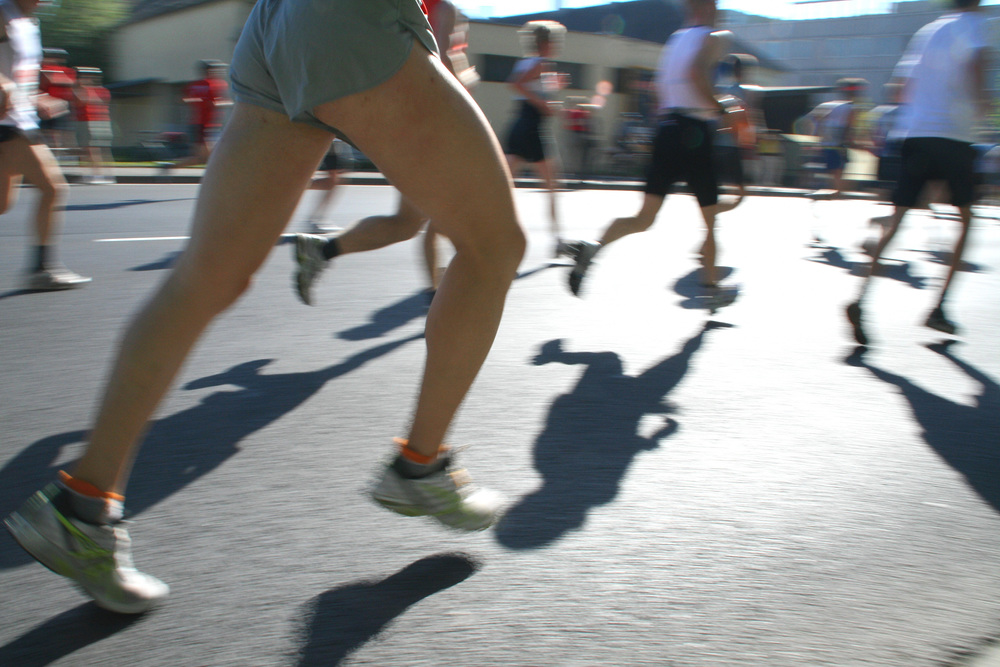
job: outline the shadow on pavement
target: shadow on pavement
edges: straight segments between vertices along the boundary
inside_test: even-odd
[[[377,636],[412,605],[440,591],[459,584],[477,571],[481,565],[467,554],[454,553],[435,555],[421,559],[381,581],[353,583],[326,591],[304,605],[298,666],[303,667],[331,667],[339,664],[352,653]]]
[[[212,471],[238,452],[243,439],[285,416],[322,389],[325,384],[423,336],[418,334],[370,348],[334,365],[312,372],[273,374],[260,373],[272,360],[258,360],[240,364],[222,373],[195,380],[185,385],[185,389],[232,386],[237,389],[218,391],[204,398],[198,405],[153,422],[137,458],[128,491],[127,508],[130,514],[139,514]],[[0,517],[15,509],[32,493],[54,479],[59,469],[72,469],[72,463],[65,463],[64,449],[82,443],[87,433],[81,430],[50,436],[28,446],[0,470]],[[0,531],[0,568],[18,567],[32,561],[4,531]]]
[[[846,259],[840,248],[828,247],[816,257],[807,258],[807,261],[823,264],[842,269],[855,276],[864,276],[871,260],[856,262]],[[897,262],[883,257],[880,262],[881,270],[877,277],[892,279],[907,284],[916,289],[927,289],[927,278],[922,276],[915,276],[910,273],[910,264],[906,262]]]
[[[996,510],[1000,511],[1000,397],[1000,386],[992,379],[974,367],[953,355],[950,349],[955,340],[926,346],[932,351],[943,356],[983,388],[974,406],[963,405],[937,395],[915,384],[906,378],[876,367],[866,362],[863,348],[858,348],[845,360],[848,364],[868,369],[877,379],[897,387],[910,404],[914,415],[923,430],[922,437],[945,462],[964,477],[973,490]]]
[[[140,620],[143,616],[118,614],[101,609],[91,601],[59,614],[0,648],[0,665],[24,667],[41,667],[52,663],[90,645],[103,640],[127,628]]]
[[[617,494],[621,481],[638,453],[657,448],[660,440],[675,432],[679,425],[673,418],[666,416],[661,427],[647,438],[639,434],[640,421],[647,415],[670,415],[676,410],[664,398],[685,378],[694,355],[700,348],[708,331],[733,325],[710,321],[676,353],[635,377],[625,375],[620,357],[614,352],[565,352],[559,339],[547,342],[533,361],[537,365],[556,363],[585,365],[585,370],[572,393],[558,397],[551,406],[546,426],[534,445],[534,465],[543,478],[541,487],[520,499],[507,513],[496,529],[497,541],[512,549],[542,548],[583,525],[591,509],[611,502]]]
[[[141,271],[162,270],[172,268],[183,251],[172,251],[167,253],[160,259],[153,262],[127,269],[130,271]]]
[[[683,308],[691,310],[707,310],[712,311],[719,306],[713,305],[712,294],[702,284],[702,269],[698,268],[679,278],[674,286],[674,291],[685,300],[678,304]],[[720,283],[724,283],[729,280],[735,270],[731,267],[716,266],[716,280]]]
[[[337,333],[336,337],[344,340],[357,341],[378,338],[390,332],[407,324],[411,321],[426,315],[430,304],[431,295],[428,290],[421,290],[394,303],[373,312],[368,323]],[[518,274],[514,280],[525,278],[551,268],[567,268],[566,264],[550,263]]]
[[[139,205],[154,204],[183,201],[194,201],[196,198],[180,198],[161,200],[138,199],[132,200],[125,200],[114,202],[105,202],[94,204],[73,204],[65,206],[64,211],[91,211],[108,210]]]

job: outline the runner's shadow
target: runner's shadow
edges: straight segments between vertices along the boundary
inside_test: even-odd
[[[523,497],[510,509],[497,527],[496,536],[501,545],[514,549],[534,549],[553,543],[566,534],[583,526],[590,511],[613,500],[630,465],[639,453],[656,448],[660,440],[677,431],[678,423],[670,416],[676,409],[664,399],[687,375],[694,354],[699,350],[708,331],[733,325],[710,321],[677,352],[635,377],[625,375],[620,357],[614,352],[565,352],[559,339],[547,342],[534,359],[536,366],[548,363],[580,364],[586,367],[573,392],[556,398],[550,409],[548,420],[534,447],[534,465],[542,477],[542,486]],[[657,430],[647,437],[638,433],[646,415],[667,415]]]
[[[92,211],[109,210],[133,206],[174,202],[183,201],[194,201],[195,198],[174,198],[176,199],[158,200],[139,199],[129,200],[123,200],[115,202],[106,202],[95,204],[75,204],[64,206],[64,211]]]
[[[311,372],[262,374],[261,370],[272,360],[258,360],[240,364],[222,373],[195,380],[185,385],[185,389],[232,386],[236,388],[217,391],[207,396],[197,405],[153,422],[135,463],[135,471],[128,489],[127,508],[130,514],[139,514],[214,470],[240,451],[240,443],[247,437],[287,415],[333,380],[422,337],[418,334],[368,349],[332,366]],[[86,435],[86,431],[74,431],[44,438],[26,448],[0,469],[0,517],[12,511],[32,493],[54,479],[59,469],[69,470]],[[0,539],[0,570],[30,563],[30,558],[12,539]]]
[[[43,667],[120,632],[137,622],[143,616],[117,614],[102,609],[92,602],[88,602],[55,616],[0,648],[0,665],[24,667]]]
[[[300,648],[298,654],[300,667],[332,667],[339,664],[352,653],[380,634],[398,617],[414,604],[440,591],[461,583],[479,569],[480,564],[465,553],[435,555],[421,559],[381,581],[353,583],[324,592],[304,605]]]
[[[679,279],[674,286],[674,291],[685,300],[680,303],[681,308],[695,310],[713,310],[712,296],[707,288],[702,285],[702,269],[697,268]],[[716,278],[718,282],[726,281],[733,273],[733,267],[717,266],[716,271]]]
[[[975,406],[964,405],[937,395],[915,384],[906,378],[868,364],[861,349],[846,359],[848,364],[866,368],[877,378],[897,387],[910,404],[914,415],[923,430],[922,437],[948,465],[963,475],[970,487],[996,510],[1000,511],[1000,406],[1000,387],[994,380],[966,362],[954,356],[950,349],[955,340],[926,346],[932,351],[943,356],[982,387]]]
[[[172,268],[183,251],[171,251],[164,255],[162,258],[150,263],[130,268],[129,271],[143,271],[160,270]]]
[[[336,337],[345,340],[355,341],[379,338],[396,329],[401,327],[418,318],[426,315],[430,304],[430,293],[426,290],[421,290],[384,308],[374,311],[368,323],[337,333]],[[556,264],[545,265],[519,274],[515,279],[525,278],[547,269],[561,266]]]
[[[933,263],[945,266],[950,266],[953,254],[950,250],[945,251],[941,250],[923,250],[918,252],[922,252],[929,255],[929,261]],[[981,265],[973,263],[963,259],[958,269],[960,272],[975,273],[981,273],[985,270]]]
[[[907,284],[916,289],[927,289],[927,278],[922,276],[916,276],[910,273],[910,264],[907,262],[887,260],[884,256],[880,263],[881,269],[877,276],[898,281]],[[869,261],[855,262],[845,258],[840,248],[831,247],[824,250],[819,256],[806,258],[810,262],[825,264],[837,268],[842,269],[855,276],[864,276],[869,265]]]

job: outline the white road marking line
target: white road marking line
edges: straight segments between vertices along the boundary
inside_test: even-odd
[[[120,238],[115,238],[95,239],[94,242],[121,242],[144,241],[167,241],[188,240],[190,236],[168,236],[166,237],[142,237]]]

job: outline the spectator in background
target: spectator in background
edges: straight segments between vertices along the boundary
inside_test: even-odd
[[[508,82],[517,95],[518,115],[508,133],[506,152],[511,171],[515,178],[524,163],[530,165],[542,180],[549,193],[550,230],[555,240],[554,256],[568,253],[568,247],[561,237],[556,198],[558,162],[548,135],[552,130],[546,126],[546,119],[556,113],[558,102],[552,98],[562,86],[561,78],[550,58],[557,53],[566,31],[562,24],[552,21],[530,21],[524,25],[520,32],[526,56],[515,65]]]
[[[746,70],[757,62],[755,57],[744,54],[730,54],[720,64],[719,73],[729,81],[717,87],[717,91],[730,116],[727,123],[720,126],[713,140],[715,149],[716,169],[720,183],[735,186],[738,205],[744,197],[747,178],[746,173],[756,157],[757,134],[764,126],[757,101],[759,93],[756,88],[745,84]]]
[[[814,128],[814,134],[820,137],[821,159],[824,170],[830,177],[834,197],[841,195],[844,189],[844,170],[848,160],[848,148],[857,146],[855,132],[858,115],[857,103],[864,92],[867,85],[866,80],[855,78],[845,78],[838,81],[837,85],[839,94],[838,99],[820,104],[810,114]]]
[[[56,113],[50,118],[40,119],[39,126],[45,142],[53,149],[71,148],[73,144],[69,124],[71,120],[70,106],[72,102],[76,73],[74,69],[66,65],[68,55],[65,50],[45,48],[43,54],[39,82],[39,91],[53,98],[61,100],[67,104],[60,113]]]
[[[111,148],[113,136],[109,108],[111,97],[110,92],[102,84],[102,71],[97,68],[81,67],[76,70],[76,84],[74,88],[73,106],[75,113],[77,144],[88,174],[84,176],[84,182],[94,184],[113,184],[116,180],[109,169],[112,163]]]
[[[574,164],[573,173],[577,180],[581,181],[591,175],[591,158],[594,145],[594,122],[593,115],[594,105],[587,103],[586,98],[576,97],[568,99],[571,105],[566,111],[565,116],[566,128],[572,149]]]
[[[39,84],[42,50],[38,24],[33,15],[39,4],[38,0],[0,0],[0,136],[0,213],[8,211],[14,203],[18,187],[23,179],[38,189],[40,194],[33,218],[37,246],[25,286],[30,290],[60,290],[80,287],[90,282],[90,278],[77,275],[54,260],[54,238],[59,226],[61,210],[68,188],[57,162],[49,148],[42,142],[38,124],[39,118],[48,119],[65,112],[68,106],[63,100],[40,93]]]
[[[190,138],[192,150],[189,156],[173,163],[168,162],[159,164],[165,173],[173,168],[200,165],[206,163],[219,134],[223,123],[223,109],[232,105],[225,76],[227,66],[223,63],[215,60],[201,60],[199,65],[203,78],[190,83],[184,88],[183,101],[191,107]]]

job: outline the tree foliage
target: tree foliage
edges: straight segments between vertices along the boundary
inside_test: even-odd
[[[128,15],[132,3],[127,0],[62,0],[50,5],[40,5],[37,12],[44,47],[65,49],[69,53],[68,62],[69,66],[86,66],[99,67],[107,72],[111,66],[110,37],[112,32]]]

